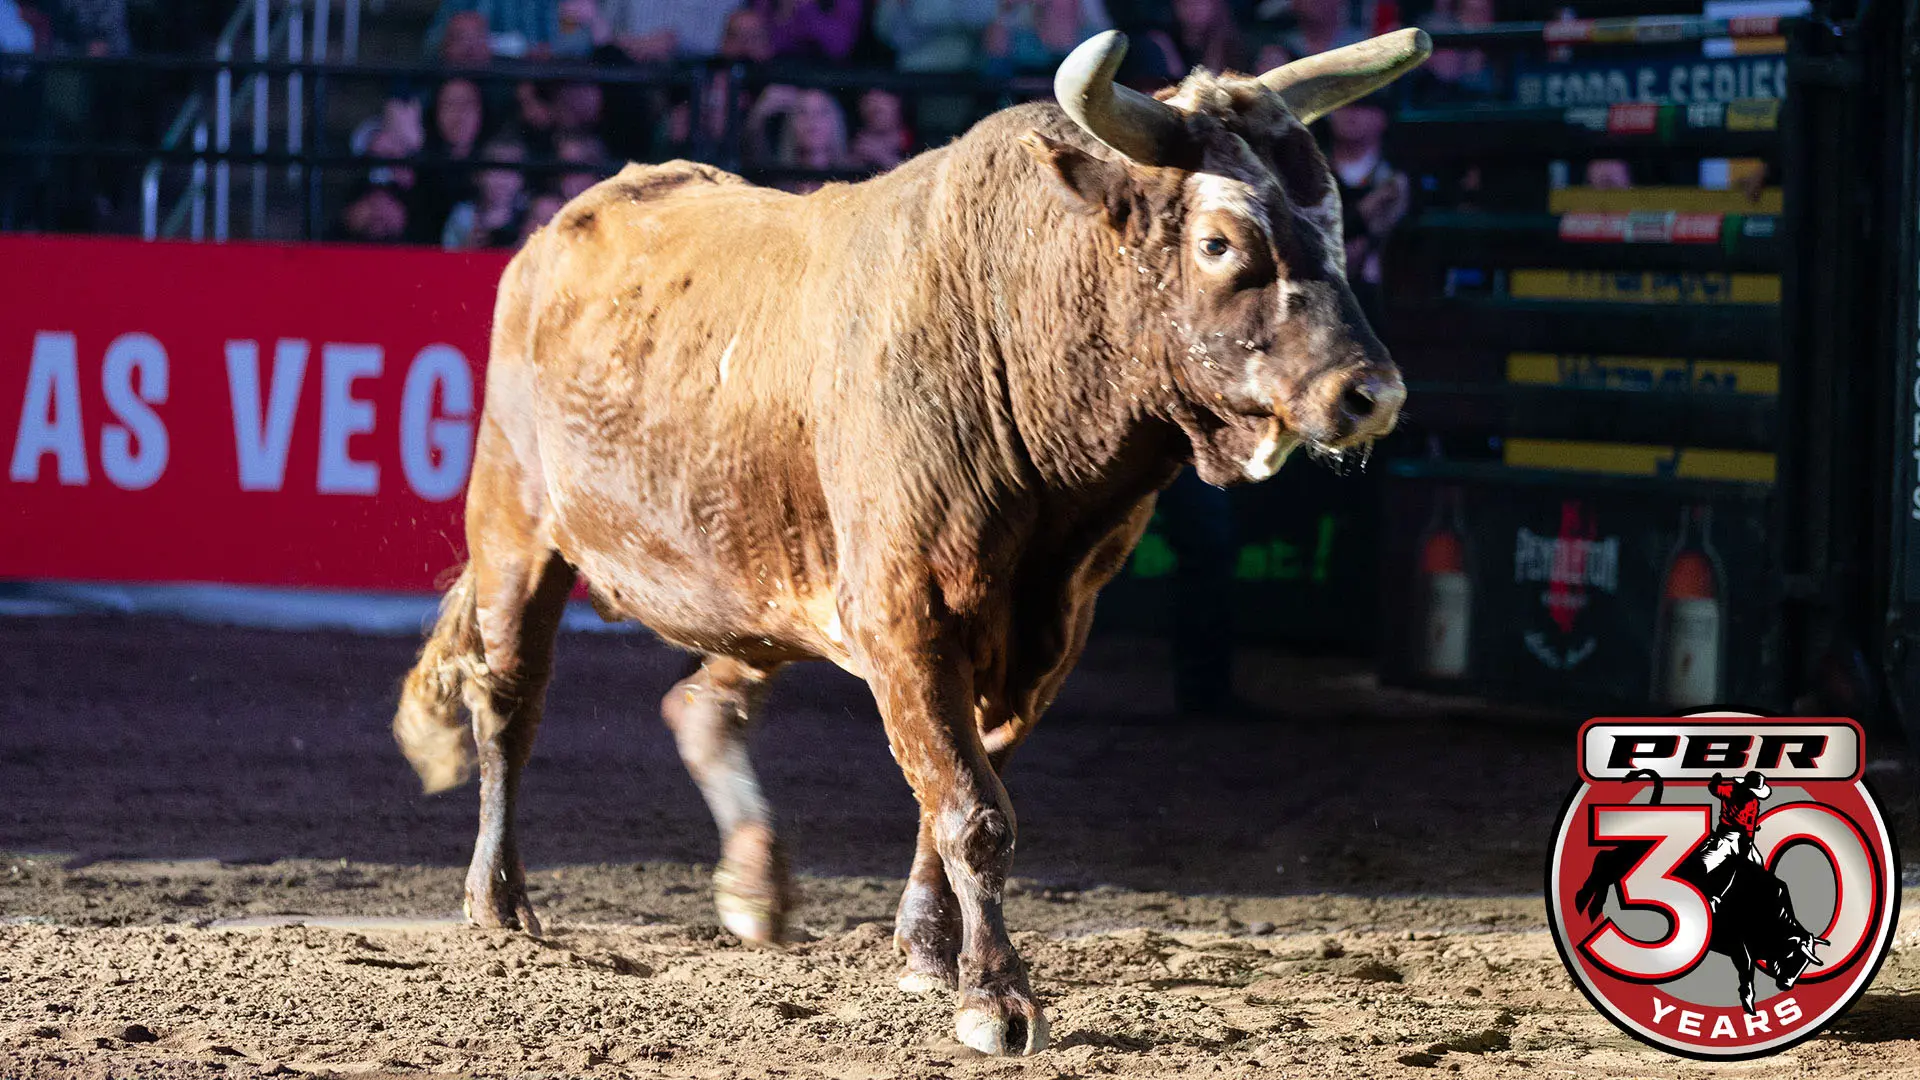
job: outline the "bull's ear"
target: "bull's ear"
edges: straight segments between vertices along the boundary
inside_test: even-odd
[[[1132,210],[1134,186],[1127,166],[1055,140],[1037,131],[1029,131],[1017,139],[1021,146],[1041,166],[1041,171],[1058,184],[1083,213],[1102,213],[1117,230],[1124,225]]]

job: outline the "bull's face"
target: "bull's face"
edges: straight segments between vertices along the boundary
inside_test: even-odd
[[[1111,32],[1084,43],[1061,67],[1055,89],[1069,116],[1119,156],[1096,155],[1033,132],[1025,145],[1080,201],[1114,225],[1127,288],[1136,291],[1143,316],[1138,331],[1170,356],[1176,392],[1171,415],[1190,438],[1199,475],[1215,485],[1266,479],[1301,444],[1335,456],[1367,445],[1393,428],[1406,393],[1400,374],[1361,314],[1345,278],[1341,204],[1333,177],[1305,124],[1413,69],[1431,49],[1424,32],[1410,29],[1287,65],[1257,78],[1195,72],[1178,86],[1152,99],[1111,82],[1125,49],[1125,37]]]

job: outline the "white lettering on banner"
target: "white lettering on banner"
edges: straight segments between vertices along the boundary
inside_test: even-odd
[[[243,491],[280,491],[283,485],[288,449],[309,353],[308,341],[297,339],[281,339],[275,344],[274,365],[265,406],[261,399],[258,343],[252,340],[227,340],[226,359],[240,486]]]
[[[372,403],[352,396],[352,385],[357,379],[380,376],[383,366],[383,349],[376,345],[326,343],[322,350],[322,386],[320,448],[316,488],[322,494],[377,494],[379,487],[379,464],[354,459],[349,456],[349,441],[354,435],[372,432],[376,421]]]
[[[76,338],[72,332],[39,331],[35,334],[25,394],[8,476],[13,482],[30,483],[38,481],[41,457],[50,453],[55,457],[57,476],[62,485],[85,485],[89,480],[80,404]]]
[[[101,467],[108,479],[122,490],[142,490],[156,483],[167,466],[170,446],[168,431],[151,406],[166,403],[169,391],[169,366],[165,349],[155,337],[135,331],[116,338],[107,348],[102,374],[103,388],[108,408],[118,422],[104,425],[101,436]]]
[[[460,493],[466,479],[472,451],[473,381],[466,358],[453,346],[435,343],[424,348],[414,359],[404,384],[400,423],[400,457],[407,481],[417,495],[431,502],[445,501]],[[437,419],[433,408],[436,386],[439,390],[442,411]]]

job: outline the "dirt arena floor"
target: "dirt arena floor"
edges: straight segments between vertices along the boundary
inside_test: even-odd
[[[401,639],[216,629],[153,620],[27,619],[0,622],[0,1078],[490,1077],[1385,1077],[1920,1076],[1920,907],[1910,895],[1894,951],[1872,992],[1827,1034],[1776,1059],[1714,1067],[1663,1056],[1615,1031],[1572,988],[1545,932],[1539,889],[1549,823],[1571,779],[1571,723],[1380,692],[1348,664],[1243,655],[1239,682],[1270,714],[1209,724],[1172,721],[1161,656],[1139,643],[1100,644],[1009,774],[1022,831],[1007,916],[1051,1016],[1055,1047],[1029,1060],[983,1059],[951,1040],[949,999],[899,993],[890,919],[913,842],[915,811],[860,684],[820,665],[781,676],[754,748],[806,893],[793,946],[750,950],[719,928],[706,896],[714,830],[654,711],[682,660],[640,636],[569,635],[525,794],[522,838],[547,937],[468,930],[454,920],[473,818],[472,788],[425,799],[386,734],[391,697],[414,645]],[[1896,770],[1874,774],[1909,852],[1917,847],[1913,790]]]

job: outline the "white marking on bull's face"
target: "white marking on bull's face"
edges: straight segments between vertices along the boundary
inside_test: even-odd
[[[720,384],[724,386],[728,379],[730,368],[730,362],[739,339],[739,335],[737,331],[729,341],[720,358],[718,366],[718,375]]]
[[[1288,435],[1280,419],[1274,416],[1269,422],[1269,426],[1244,466],[1245,473],[1250,480],[1262,481],[1274,475],[1298,444],[1298,440]]]

